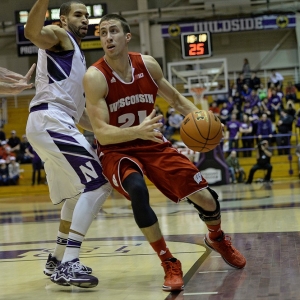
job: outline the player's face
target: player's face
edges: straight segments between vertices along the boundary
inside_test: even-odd
[[[107,57],[113,58],[117,57],[127,46],[127,44],[131,38],[131,34],[127,33],[125,34],[121,25],[120,21],[116,20],[109,20],[101,23],[100,28],[100,38],[103,49]]]
[[[87,35],[88,29],[89,20],[88,19],[89,15],[88,13],[85,5],[77,3],[73,3],[71,6],[71,10],[69,14],[66,19],[67,25],[68,30],[74,34],[77,38],[81,39],[85,37]]]

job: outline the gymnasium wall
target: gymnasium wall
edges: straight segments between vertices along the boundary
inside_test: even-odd
[[[241,70],[244,58],[249,58],[251,69],[255,69],[262,62],[261,69],[282,68],[291,68],[299,66],[298,58],[297,43],[295,29],[279,29],[275,30],[262,30],[226,33],[212,33],[213,58],[221,58],[226,57],[228,62],[228,68],[230,72]],[[0,31],[0,66],[6,67],[19,72],[24,73],[34,61],[36,62],[37,57],[18,57],[17,52],[15,32],[15,28],[13,26]],[[164,71],[167,62],[181,61],[180,37],[160,39],[156,35],[155,39],[151,36],[152,44],[152,51],[156,53],[156,48],[165,49],[164,53],[160,50],[160,55],[164,63]],[[0,22],[5,21],[14,21],[14,14],[15,10],[28,9],[35,3],[35,0],[1,0],[0,8]],[[131,11],[137,10],[137,0],[118,1],[100,1],[100,3],[107,3],[108,11],[110,13],[114,12]],[[130,43],[130,51],[140,51],[140,34],[138,24],[132,26],[132,33],[133,37]],[[85,51],[88,66],[100,58],[103,54],[103,50]],[[281,40],[289,31],[291,34],[287,38],[278,48],[272,56],[265,60],[271,50],[279,44]],[[50,0],[51,7],[60,6],[62,1],[54,0]],[[92,4],[99,3],[99,1],[91,0],[86,2]],[[151,35],[159,34],[158,30],[151,31]],[[153,23],[152,27],[158,26]]]

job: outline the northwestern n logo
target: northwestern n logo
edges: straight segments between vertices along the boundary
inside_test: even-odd
[[[86,182],[90,182],[92,179],[93,178],[98,178],[98,175],[95,170],[90,161],[89,161],[84,165],[86,166],[82,165],[79,167],[85,177],[86,181]]]

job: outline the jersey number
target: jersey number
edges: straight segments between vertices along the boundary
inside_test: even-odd
[[[120,128],[127,128],[132,126],[135,122],[136,118],[135,114],[131,113],[126,113],[128,114],[124,114],[118,117],[118,123],[121,124]],[[145,110],[143,111],[138,111],[139,124],[141,124],[143,121],[147,116],[147,112]]]

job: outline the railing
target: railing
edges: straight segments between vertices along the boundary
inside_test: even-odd
[[[223,148],[223,152],[226,153],[233,151],[239,152],[252,151],[257,149],[257,145],[254,147],[245,148],[239,145],[238,146],[240,147],[230,147],[233,143],[234,145],[236,141],[238,143],[241,141],[249,139],[249,140],[253,140],[253,145],[255,140],[256,142],[264,140],[268,140],[269,144],[269,149],[274,150],[278,150],[291,149],[295,148],[298,143],[298,135],[295,133],[290,132],[292,133],[282,134],[276,134],[268,135],[263,135],[259,136],[255,135],[251,136],[244,136],[237,138],[239,139],[231,138],[225,138],[223,139],[221,145],[222,143],[222,147],[226,141],[230,144],[229,145],[228,149],[224,149],[224,147],[221,148]],[[282,138],[287,138],[287,144],[285,145],[281,145],[271,146],[274,144]],[[296,137],[294,139],[295,142],[294,145],[291,144],[292,138],[292,137]]]

